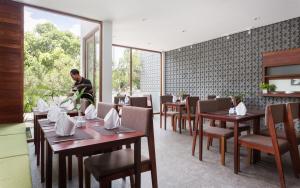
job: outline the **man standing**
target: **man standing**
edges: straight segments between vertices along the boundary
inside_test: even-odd
[[[94,101],[93,89],[92,86],[91,81],[81,76],[80,75],[78,70],[77,69],[73,69],[70,71],[70,75],[75,82],[73,88],[72,86],[72,91],[75,92],[78,90],[79,92],[83,90],[85,87],[84,93],[81,98],[86,98],[92,101]]]

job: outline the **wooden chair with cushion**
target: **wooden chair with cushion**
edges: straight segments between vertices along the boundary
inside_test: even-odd
[[[253,149],[270,154],[274,155],[280,180],[280,184],[282,188],[286,188],[281,156],[281,155],[289,151],[290,153],[293,164],[295,164],[295,156],[296,156],[295,152],[291,147],[288,141],[285,139],[278,138],[276,132],[276,124],[283,123],[287,135],[289,135],[289,128],[287,115],[286,110],[286,104],[278,104],[276,105],[271,105],[267,106],[267,116],[268,122],[267,124],[270,136],[258,135],[253,134],[249,135],[240,136],[238,142],[239,146],[238,153],[238,161],[240,158],[240,146],[245,147],[249,149],[248,155],[251,156]],[[296,165],[293,165],[295,176],[298,177]]]
[[[228,111],[229,109],[233,107],[233,103],[232,98],[228,97],[223,97],[225,98],[216,98],[216,100],[218,103],[218,111],[224,110]],[[233,130],[234,128],[234,124],[230,122],[221,122],[215,123],[217,122],[213,121],[209,124],[212,126],[218,126],[223,128],[227,128]],[[244,131],[248,132],[246,133],[250,135],[251,127],[249,124],[242,123],[239,126],[239,131],[240,133]],[[208,150],[210,146],[212,146],[213,139],[211,138],[209,138],[207,144],[207,148]]]
[[[199,99],[199,97],[192,97],[188,96],[186,99],[186,113],[182,114],[182,118],[185,126],[186,121],[188,121],[190,133],[191,137],[192,135],[192,130],[194,130],[195,124],[195,117],[197,102]],[[175,120],[178,119],[179,114],[176,114],[175,119]],[[193,122],[193,127],[192,125]],[[175,128],[176,130],[176,125]]]
[[[166,111],[166,115],[164,110],[165,106],[164,104],[169,102],[173,102],[173,96],[169,95],[164,95],[166,96],[160,96],[160,128],[162,128],[162,116],[171,117],[171,123],[173,131],[175,131],[175,115],[179,113],[174,111],[168,111],[171,109],[167,108]],[[164,125],[165,131],[166,129],[166,125]]]
[[[86,188],[90,188],[90,173],[94,176],[96,180],[100,182],[100,188],[111,187],[111,181],[117,179],[123,178],[134,175],[134,149],[128,148],[124,149],[87,158],[84,162],[85,166],[85,182]],[[143,108],[127,106],[123,108],[122,126],[145,132],[147,138],[148,144],[149,157],[141,156],[141,172],[151,171],[152,183],[152,187],[157,188],[157,174],[156,165],[155,150],[154,139],[153,124],[152,113],[151,109],[147,108]]]
[[[114,104],[119,104],[120,101],[123,101],[124,103],[125,99],[126,96],[115,96],[114,99]]]
[[[199,140],[199,159],[202,160],[202,152],[203,136],[207,136],[209,138],[214,138],[219,139],[220,145],[221,154],[221,158],[220,160],[222,165],[225,165],[225,151],[227,139],[228,139],[234,136],[234,134],[233,130],[218,127],[208,126],[207,128],[203,129],[203,118],[198,115],[197,114],[201,113],[205,113],[214,112],[218,110],[218,101],[216,100],[206,100],[204,101],[198,101],[197,104],[196,121],[197,129],[199,132],[200,137]],[[197,135],[194,135],[193,145],[193,149],[192,154],[194,155],[197,136]],[[197,131],[193,133],[197,134]]]
[[[147,97],[130,97],[129,100],[129,106],[133,106],[138,107],[146,108],[148,107],[147,102]]]
[[[152,95],[150,94],[145,94],[144,97],[147,97],[147,107],[149,108],[153,108],[152,97]]]
[[[109,111],[113,108],[114,108],[114,105],[112,104],[101,102],[98,103],[97,113],[97,117],[102,118],[100,119],[104,119],[104,118]]]

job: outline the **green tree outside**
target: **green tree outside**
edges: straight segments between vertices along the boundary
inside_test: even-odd
[[[54,96],[65,96],[70,90],[73,84],[69,74],[70,69],[80,67],[80,38],[67,31],[61,31],[52,24],[50,23],[46,23],[42,24],[38,24],[32,32],[25,32],[24,49],[24,68],[25,72],[24,95],[24,112],[31,112],[36,103],[39,98],[48,99]]]

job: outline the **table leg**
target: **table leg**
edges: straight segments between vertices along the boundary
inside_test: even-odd
[[[78,162],[78,174],[79,184],[79,188],[83,188],[83,157],[80,155],[77,156]]]
[[[166,131],[166,125],[167,111],[167,105],[164,105],[164,127]]]
[[[238,148],[239,150],[238,143],[238,139],[239,135],[238,131],[239,127],[239,123],[238,122],[234,122],[234,173],[237,174],[238,172]]]
[[[253,120],[253,133],[256,134],[260,134],[260,118],[257,118]],[[261,160],[261,152],[257,150],[253,150],[253,163],[255,163]]]
[[[59,173],[58,171],[59,175],[58,180],[59,180],[58,185],[59,188],[66,188],[66,156],[63,154],[59,154]]]
[[[44,152],[45,148],[44,150],[45,146],[44,139],[44,134],[41,130],[40,134],[41,132],[40,146],[41,144],[41,162],[40,160],[41,164],[41,182],[43,183],[45,181],[44,168],[44,164],[45,164],[44,160],[45,156],[44,158],[45,150]]]
[[[34,138],[34,142],[35,150],[35,154],[37,154],[37,151],[36,144],[37,146],[36,141],[36,132],[37,122],[37,118],[34,114],[34,122],[33,120],[34,124],[34,136],[33,134]]]
[[[178,107],[179,109],[178,108],[179,112],[179,124],[178,122],[179,128],[179,133],[181,134],[182,133],[181,129],[182,123],[181,125],[182,121],[181,123],[182,119],[182,108],[180,107]]]
[[[134,144],[134,159],[135,175],[135,186],[136,188],[140,188],[141,186],[141,138],[138,138],[136,142]]]
[[[47,150],[46,161],[46,188],[52,188],[52,155],[53,155],[51,147],[47,141],[46,144],[47,148],[46,152]]]
[[[203,161],[202,160],[203,144],[203,118],[200,114],[199,119],[199,160]]]
[[[41,130],[38,124],[36,127],[36,148],[37,162],[37,166],[39,166],[40,162],[40,134]]]
[[[198,127],[199,122],[198,121],[199,118],[198,115],[196,115],[195,124],[193,132],[193,136],[192,151],[192,155],[194,156],[196,144],[198,132],[199,128]]]

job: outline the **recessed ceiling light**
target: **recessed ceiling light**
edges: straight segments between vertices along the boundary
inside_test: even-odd
[[[142,18],[142,22],[144,22],[148,20],[147,18]]]
[[[255,16],[254,21],[257,21],[261,19],[260,17],[256,17]]]
[[[182,30],[182,33],[185,33],[186,31],[187,30]]]

